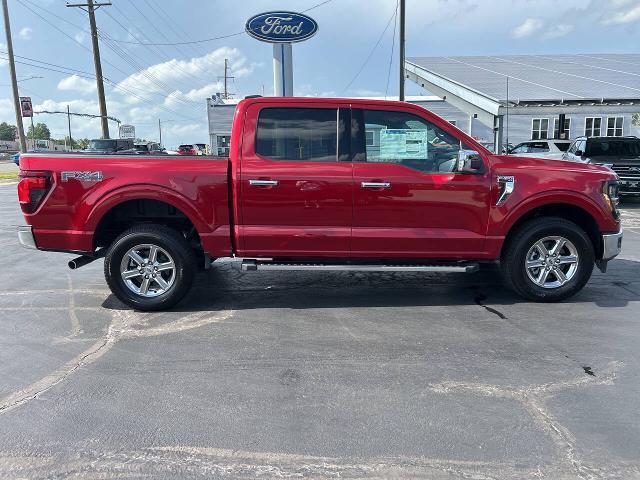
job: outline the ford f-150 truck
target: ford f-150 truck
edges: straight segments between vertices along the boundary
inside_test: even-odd
[[[79,253],[68,265],[78,267],[104,256],[105,277],[113,293],[129,306],[142,310],[157,310],[170,307],[182,299],[192,285],[197,269],[220,257],[236,257],[244,270],[260,269],[467,272],[476,270],[481,262],[498,262],[506,284],[525,298],[537,301],[558,301],[578,292],[588,281],[595,264],[604,272],[607,263],[621,251],[622,231],[618,209],[618,181],[615,173],[603,166],[551,160],[494,155],[456,127],[419,106],[391,101],[303,98],[248,98],[239,103],[234,117],[229,158],[206,157],[23,154],[20,163],[19,201],[27,224],[17,230],[22,245],[43,250]]]

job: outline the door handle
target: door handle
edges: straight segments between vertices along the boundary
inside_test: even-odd
[[[268,180],[254,179],[250,179],[248,183],[252,186],[276,186],[280,183],[276,180]]]
[[[391,183],[389,182],[361,182],[361,187],[364,188],[389,188],[391,187]]]

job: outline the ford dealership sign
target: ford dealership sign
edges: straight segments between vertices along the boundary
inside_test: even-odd
[[[275,11],[259,14],[254,16],[249,19],[246,24],[246,30],[248,34],[261,41],[273,43],[290,43],[303,41],[313,36],[318,31],[318,25],[315,20],[305,15],[298,13],[283,11]]]

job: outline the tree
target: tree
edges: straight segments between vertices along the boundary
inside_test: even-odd
[[[9,124],[3,121],[0,125],[0,140],[7,141],[13,141],[16,139],[16,135],[17,127]]]
[[[77,146],[77,148],[82,149],[87,149],[90,143],[90,140],[86,138],[82,138],[84,139],[79,139],[75,140],[75,142]]]
[[[28,138],[33,138],[41,140],[49,140],[51,137],[50,131],[45,123],[36,123],[34,129],[31,125],[29,127],[27,135]]]
[[[632,116],[632,122],[633,126],[638,127],[640,127],[640,112],[638,113],[634,113]]]

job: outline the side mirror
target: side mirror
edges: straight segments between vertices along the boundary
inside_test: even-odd
[[[574,154],[575,156],[582,157],[584,154],[585,153],[581,150],[577,150]]]
[[[462,173],[472,173],[470,174],[480,173],[483,169],[484,165],[482,160],[478,152],[471,150],[460,150],[458,153],[457,172]]]

